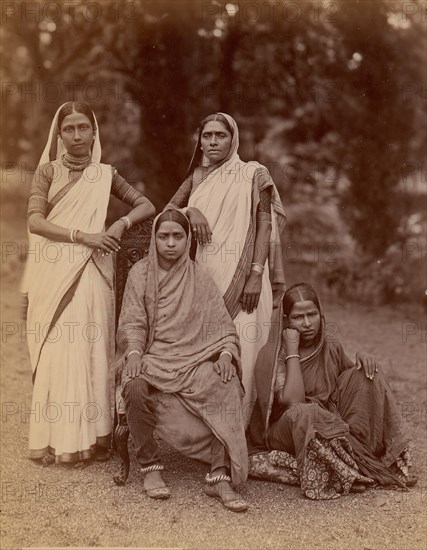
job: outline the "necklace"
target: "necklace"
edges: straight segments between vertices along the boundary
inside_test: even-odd
[[[82,171],[90,165],[92,161],[90,155],[83,157],[75,157],[69,153],[65,153],[61,158],[62,162],[67,169],[77,171]]]

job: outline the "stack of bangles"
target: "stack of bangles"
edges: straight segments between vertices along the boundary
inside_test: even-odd
[[[262,273],[264,272],[264,267],[262,264],[254,262],[254,263],[251,264],[251,271],[252,271],[263,274]]]
[[[128,230],[131,226],[132,228],[132,223],[128,216],[124,216],[118,219],[123,220],[126,226],[126,230]]]
[[[69,232],[69,238],[72,243],[76,243],[77,241],[77,233],[80,231],[77,229],[70,229]]]

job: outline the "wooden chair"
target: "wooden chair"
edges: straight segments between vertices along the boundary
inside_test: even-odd
[[[134,264],[141,259],[148,253],[151,237],[153,218],[147,220],[143,223],[132,227],[124,233],[121,242],[121,250],[116,254],[115,267],[115,297],[116,301],[115,320],[116,329],[118,324],[126,282],[129,271]],[[114,438],[114,446],[122,459],[122,463],[119,470],[114,477],[114,482],[119,485],[123,485],[128,477],[130,464],[128,446],[129,430],[125,414],[117,409],[117,401],[115,405]],[[116,384],[120,383],[117,379]]]

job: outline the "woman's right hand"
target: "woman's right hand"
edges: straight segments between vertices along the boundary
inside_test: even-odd
[[[299,349],[300,335],[299,330],[288,328],[284,330],[282,334],[287,354],[288,355],[294,354],[298,354]]]
[[[189,218],[191,226],[193,233],[196,237],[199,244],[204,245],[211,242],[212,233],[207,220],[200,210],[194,207],[189,207],[187,210],[187,217]]]
[[[123,373],[126,377],[133,378],[137,377],[142,373],[143,369],[143,359],[141,355],[135,353],[129,356],[126,362],[125,369],[124,367]]]
[[[120,248],[118,240],[105,232],[97,233],[84,233],[79,231],[77,235],[77,241],[91,248],[97,249],[107,253],[118,252]]]
[[[219,376],[221,376],[222,382],[226,383],[232,379],[232,377],[236,376],[236,369],[232,363],[231,358],[227,355],[220,355],[217,361],[213,364],[214,369]]]

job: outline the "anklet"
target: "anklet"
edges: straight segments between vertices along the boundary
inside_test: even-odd
[[[230,476],[226,475],[221,475],[213,476],[209,473],[207,474],[206,475],[205,480],[208,485],[213,485],[223,481],[231,482],[231,480]]]
[[[143,467],[140,469],[141,473],[149,473],[155,471],[160,471],[164,470],[164,466],[160,464],[156,464],[145,467]]]

